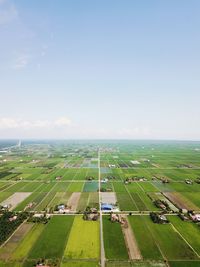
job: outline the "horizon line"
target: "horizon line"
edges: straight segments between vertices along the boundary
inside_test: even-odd
[[[0,141],[14,141],[18,140],[25,141],[105,141],[103,140],[110,141],[174,141],[172,142],[176,141],[181,142],[179,141],[186,142],[200,142],[200,139],[179,139],[165,138],[161,139],[153,138],[147,139],[143,138],[139,139],[141,138],[25,138],[19,138],[15,137],[17,138],[0,138]]]

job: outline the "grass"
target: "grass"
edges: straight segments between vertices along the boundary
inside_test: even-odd
[[[66,243],[74,218],[74,216],[53,216],[50,221],[46,226],[44,230],[33,247],[28,257],[30,259],[38,259],[42,258],[47,259],[57,259],[61,258],[62,254],[63,254]]]
[[[24,223],[23,224],[22,223],[18,229],[17,227],[17,229],[10,238],[0,249],[0,259],[5,261],[10,259],[11,258],[13,253],[18,246],[24,238],[29,232],[31,229],[33,225],[32,224]]]
[[[51,192],[47,194],[39,204],[37,207],[38,212],[39,211],[42,211],[46,209],[49,203],[54,197],[56,193],[57,192]]]
[[[7,199],[8,198],[14,193],[10,192],[7,192],[3,191],[5,192],[0,192],[0,203]]]
[[[72,182],[69,186],[67,190],[69,192],[81,192],[83,188],[84,183],[82,182]]]
[[[170,267],[199,267],[200,265],[200,261],[170,261],[169,263]]]
[[[68,188],[70,183],[68,182],[57,182],[56,185],[52,190],[52,191],[57,192],[66,192]]]
[[[22,264],[21,263],[13,262],[0,262],[0,267],[22,267]]]
[[[136,211],[138,210],[135,204],[128,193],[128,192],[125,193],[119,192],[117,193],[116,194],[118,203],[121,211]]]
[[[98,186],[99,188],[98,183],[97,181],[92,181],[90,182],[85,182],[84,189],[83,187],[83,192],[97,192],[98,190]]]
[[[188,200],[193,203],[196,207],[196,208],[200,209],[200,200],[199,193],[195,192],[182,192],[182,194],[187,200],[188,202]]]
[[[128,260],[128,254],[125,243],[124,237],[122,232],[121,225],[118,223],[113,223],[109,220],[109,216],[103,216],[103,230],[105,254],[107,259],[112,260]]]
[[[80,198],[78,205],[77,210],[84,211],[87,206],[88,206],[89,200],[89,193],[87,192],[82,192]]]
[[[36,206],[39,202],[37,201],[41,201],[45,196],[45,193],[43,193],[33,192],[33,193],[18,205],[17,206],[15,209],[15,211],[23,211],[25,208],[29,203],[33,203],[34,202]]]
[[[137,182],[133,182],[130,184],[126,185],[126,187],[130,193],[131,192],[136,193],[143,192],[142,188],[139,186]]]
[[[117,192],[123,193],[121,192],[126,193],[127,193],[127,191],[123,183],[121,182],[113,182],[114,191]]]
[[[74,220],[73,226],[71,230],[68,242],[65,250],[64,257],[68,259],[98,259],[100,255],[100,239],[99,226],[99,222],[93,221],[84,221],[81,216],[76,216]],[[81,230],[81,235],[80,233]]]
[[[151,220],[149,216],[144,216],[144,219],[155,239],[163,253],[168,260],[178,260],[182,259],[189,260],[193,260],[197,258],[197,257],[191,249],[176,231],[174,231],[173,227],[169,224],[164,224],[162,225],[153,223]]]
[[[199,239],[200,233],[200,228],[195,224],[191,222],[187,222],[183,221],[178,217],[172,216],[170,216],[169,219],[172,224],[178,231],[187,241],[200,256],[200,237]]]
[[[34,244],[42,232],[45,226],[42,224],[35,224],[25,237],[20,243],[16,249],[13,253],[11,259],[11,260],[16,261],[22,261],[28,254]]]
[[[106,267],[166,267],[166,264],[164,262],[158,261],[159,262],[153,261],[140,261],[130,262],[126,262],[120,261],[122,262],[114,261],[110,261],[106,263]]]
[[[145,204],[140,197],[140,194],[136,193],[131,193],[131,196],[135,203],[138,210],[141,211],[147,211],[148,209]]]
[[[129,216],[128,218],[133,231],[137,241],[138,245],[139,248],[144,259],[149,260],[162,260],[162,256],[156,243],[157,243],[153,236],[149,230],[147,225],[144,219],[145,216]]]
[[[90,261],[86,262],[88,261],[70,261],[66,262],[63,262],[61,265],[61,267],[99,267],[99,264],[96,262]]]

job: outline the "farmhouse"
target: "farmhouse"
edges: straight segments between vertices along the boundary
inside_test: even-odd
[[[140,161],[134,160],[129,161],[134,165],[139,165],[141,163],[139,162]]]
[[[169,222],[165,215],[153,212],[151,212],[150,215],[150,217],[154,223],[163,224],[169,223]]]
[[[64,205],[66,204],[60,204],[55,207],[55,211],[56,211],[61,214],[67,213],[71,211],[71,207],[69,206]]]
[[[193,181],[189,179],[186,179],[185,182],[186,184],[191,185],[193,184]]]
[[[45,265],[42,263],[38,264],[37,263],[36,267],[51,267],[49,265]]]
[[[107,211],[112,211],[113,207],[111,204],[102,204],[101,207],[102,210]]]
[[[160,220],[164,223],[167,223],[168,221],[165,215],[159,215]]]
[[[119,212],[118,206],[117,208],[116,206],[112,204],[102,203],[101,206],[101,210],[105,212]]]
[[[109,164],[109,168],[115,168],[117,166],[114,164]]]
[[[190,216],[194,223],[195,222],[200,222],[200,214],[190,214]]]
[[[16,214],[15,216],[9,218],[10,223],[11,222],[16,220],[17,218]]]
[[[56,180],[61,180],[62,178],[62,176],[58,176],[57,175]]]

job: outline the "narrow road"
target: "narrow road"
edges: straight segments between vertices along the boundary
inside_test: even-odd
[[[103,231],[103,222],[102,218],[101,203],[101,190],[100,192],[101,186],[101,179],[100,162],[100,148],[98,151],[98,169],[99,173],[98,171],[99,188],[99,204],[100,220],[100,234],[101,250],[100,248],[101,254],[101,267],[105,267],[105,253],[104,248]]]

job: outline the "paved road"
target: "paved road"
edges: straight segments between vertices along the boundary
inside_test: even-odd
[[[103,223],[102,219],[101,202],[101,190],[100,192],[101,186],[101,180],[100,163],[100,149],[98,152],[98,164],[99,176],[98,174],[99,182],[99,202],[100,218],[100,233],[101,249],[101,267],[105,267],[105,252],[104,248],[103,233]]]

